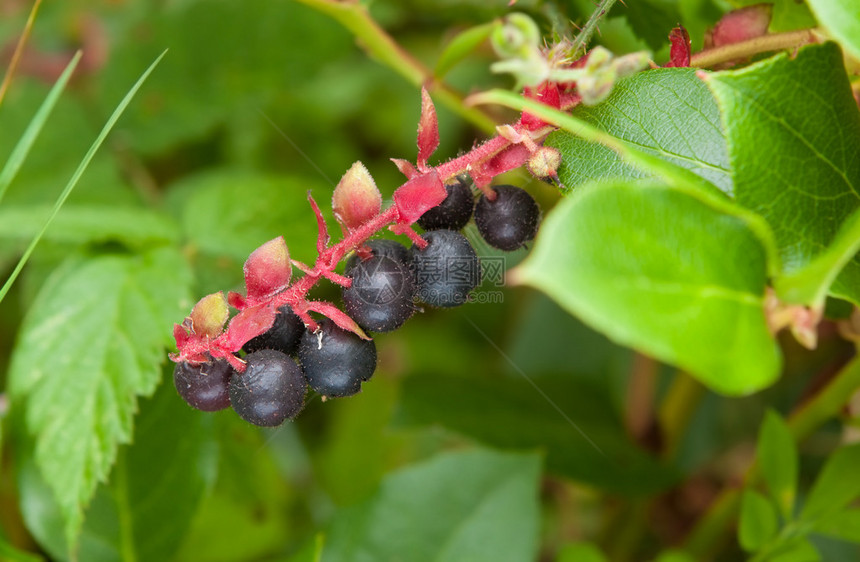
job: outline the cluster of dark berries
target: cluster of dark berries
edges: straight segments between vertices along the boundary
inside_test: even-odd
[[[469,294],[481,281],[481,267],[477,254],[467,238],[459,232],[473,216],[479,232],[492,247],[513,251],[533,239],[538,227],[540,211],[534,199],[523,189],[506,185],[492,188],[493,200],[483,193],[476,203],[470,187],[464,180],[446,186],[447,196],[442,203],[426,212],[417,221],[426,231],[422,237],[427,244],[423,249],[414,244],[410,249],[395,241],[383,239],[370,240],[348,259],[344,274],[351,282],[342,291],[345,312],[364,331],[374,333],[390,332],[402,326],[418,309],[419,302],[436,307],[454,307],[465,303]],[[266,332],[248,341],[243,347],[246,370],[239,375],[225,359],[200,364],[178,363],[173,374],[178,393],[193,407],[207,412],[231,407],[245,420],[258,426],[276,426],[297,416],[303,407],[308,387],[327,398],[355,395],[374,373],[377,357],[375,343],[339,327],[327,318],[321,321],[316,332],[309,331],[289,306],[281,306],[273,326]]]
[[[428,244],[422,249],[415,245],[409,250],[398,242],[380,239],[370,241],[363,256],[356,254],[347,261],[346,274],[353,283],[342,292],[345,310],[363,329],[373,332],[388,332],[399,328],[416,310],[415,302],[437,307],[454,307],[465,303],[469,294],[480,282],[481,270],[479,258],[467,238],[459,232],[474,215],[479,232],[490,246],[509,251],[521,247],[536,235],[541,211],[534,199],[525,190],[507,185],[493,188],[494,199],[490,200],[484,193],[476,204],[471,189],[465,181],[459,180],[446,186],[447,196],[442,203],[423,214],[417,222],[426,232],[422,237]]]
[[[242,419],[259,426],[278,426],[286,420],[295,418],[303,408],[308,387],[326,397],[342,397],[358,393],[362,382],[370,379],[376,367],[376,349],[373,341],[365,340],[350,332],[343,330],[327,319],[320,322],[317,333],[308,332],[298,316],[287,307],[281,307],[272,329],[246,343],[244,360],[247,366],[244,373],[239,374],[223,359],[195,366],[183,362],[176,365],[174,372],[174,381],[177,391],[190,406],[205,411],[217,411],[231,406]]]

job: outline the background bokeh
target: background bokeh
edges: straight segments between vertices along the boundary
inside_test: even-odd
[[[750,456],[765,405],[783,407],[795,402],[809,374],[840,353],[826,336],[815,354],[785,343],[795,369],[773,388],[752,398],[727,400],[695,387],[699,401],[685,437],[671,456],[657,454],[660,436],[630,437],[631,373],[656,370],[655,396],[665,394],[673,371],[618,346],[588,329],[534,290],[486,286],[481,291],[500,291],[502,302],[474,303],[455,310],[425,310],[396,332],[378,337],[379,371],[357,397],[323,402],[315,396],[297,421],[269,431],[250,427],[229,411],[209,415],[190,411],[173,391],[168,363],[155,396],[141,401],[133,445],[121,447],[122,466],[100,487],[86,515],[81,560],[116,560],[138,547],[138,560],[283,560],[304,554],[323,533],[323,560],[372,560],[380,541],[403,542],[455,509],[442,496],[487,509],[488,529],[520,529],[513,547],[498,543],[510,560],[553,559],[571,543],[585,539],[601,541],[617,561],[651,556],[681,535],[740,462]],[[84,61],[0,208],[0,271],[10,271],[109,114],[137,77],[165,49],[169,50],[96,157],[10,295],[0,305],[0,374],[6,370],[20,324],[50,275],[69,257],[131,253],[160,244],[179,247],[192,268],[194,299],[217,290],[241,290],[241,263],[256,246],[282,233],[295,259],[313,261],[316,228],[305,194],[310,191],[326,210],[333,186],[354,161],[364,161],[386,198],[403,180],[388,158],[414,159],[420,90],[366,55],[344,27],[301,3],[284,0],[45,1],[18,73],[0,111],[0,156],[8,154],[75,49],[84,48]],[[447,41],[458,31],[508,13],[507,1],[374,1],[369,12],[408,52],[432,68]],[[602,26],[601,43],[620,53],[646,48],[665,58],[667,33],[683,12],[696,46],[706,26],[729,6],[720,2],[631,1]],[[0,524],[10,544],[63,559],[62,533],[32,464],[3,462]],[[510,77],[490,74],[493,52],[485,45],[451,71],[445,81],[462,93],[513,85]],[[486,134],[437,103],[442,141],[436,159],[455,157]],[[591,1],[545,2],[518,1],[549,33],[590,14]],[[469,495],[508,464],[523,474],[518,502],[480,503]],[[29,11],[29,1],[1,0],[0,5],[0,55],[5,65]],[[555,189],[516,171],[503,179],[529,189],[547,212],[558,198]],[[337,302],[337,290],[324,285],[314,295]],[[465,459],[452,474],[439,467],[452,458]],[[482,255],[497,255],[468,230]],[[506,255],[508,268],[523,257],[522,252]],[[4,462],[16,454],[7,444]],[[475,551],[495,552],[484,542]]]

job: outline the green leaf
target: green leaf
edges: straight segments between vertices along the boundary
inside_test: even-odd
[[[465,562],[517,562],[534,559],[537,553],[539,524],[537,490],[540,473],[540,460],[535,454],[506,454],[482,449],[440,455],[420,464],[390,474],[383,482],[379,491],[366,502],[340,511],[336,514],[327,537],[322,560],[340,562],[390,560]]]
[[[389,427],[393,409],[398,400],[398,386],[390,380],[377,377],[372,385],[367,385],[362,389],[361,400],[341,401],[326,405],[325,412],[327,430],[316,447],[313,458],[317,483],[337,505],[348,505],[365,498],[376,489],[381,479],[390,467],[390,459],[395,454],[392,450],[392,435]]]
[[[816,549],[811,542],[804,537],[799,537],[781,544],[776,551],[767,558],[768,562],[817,562],[822,560],[822,556]]]
[[[541,376],[534,381],[540,391],[517,375],[489,379],[443,376],[433,372],[433,376],[412,376],[403,383],[399,422],[410,425],[439,424],[494,446],[515,449],[540,448],[546,452],[547,469],[583,483],[616,493],[640,496],[667,488],[680,477],[673,469],[664,465],[631,442],[608,392],[583,379],[569,376]],[[541,392],[550,397],[562,412],[557,411]]]
[[[118,445],[130,442],[138,395],[151,395],[160,377],[160,365],[166,361],[165,346],[171,345],[171,324],[190,308],[190,273],[182,255],[177,250],[164,248],[138,256],[106,256],[85,260],[72,260],[56,270],[43,287],[24,320],[11,361],[9,373],[9,390],[13,407],[24,409],[26,429],[35,440],[35,462],[56,496],[66,522],[65,532],[68,543],[74,543],[82,522],[83,511],[99,482],[104,481],[115,458]]]
[[[857,468],[860,464],[860,443],[842,448],[831,455],[815,482],[807,498],[799,520],[815,523],[818,519],[829,516],[836,512],[840,511],[860,495],[860,481],[857,477]]]
[[[166,52],[166,51],[153,61],[150,65],[127,92],[115,109],[92,144],[56,201],[49,216],[35,236],[16,265],[13,271],[0,290],[0,300],[1,302],[29,259],[31,254],[86,170],[98,150],[113,127],[146,79],[160,61]]]
[[[141,245],[159,242],[175,242],[179,240],[179,230],[175,222],[165,214],[143,208],[90,205],[65,206],[44,234],[43,239],[57,242],[72,243],[98,242],[116,240],[131,245]],[[28,240],[37,234],[40,225],[46,222],[51,213],[51,208],[47,206],[5,206],[0,209],[0,239],[15,240]]]
[[[798,471],[798,461],[795,443],[789,428],[780,416],[772,410],[768,410],[760,430],[757,451],[757,460],[770,493],[785,520],[791,520],[795,500]]]
[[[464,30],[456,35],[447,45],[438,59],[434,71],[434,75],[437,79],[441,79],[456,65],[477,49],[480,45],[486,41],[497,24],[495,22],[491,22],[474,26]]]
[[[826,28],[830,35],[839,41],[842,46],[856,58],[860,58],[860,5],[854,0],[808,0],[809,5],[820,23]]]
[[[185,536],[204,493],[213,484],[217,462],[217,443],[214,438],[212,415],[191,409],[178,396],[170,378],[166,378],[153,398],[144,401],[136,421],[133,445],[121,450],[118,460],[111,473],[109,484],[101,486],[87,512],[79,550],[79,559],[88,561],[125,559],[148,560],[170,560]],[[111,551],[107,556],[103,553],[107,547]]]
[[[845,282],[840,280],[835,286],[831,284],[845,265],[851,263],[860,248],[860,209],[856,209],[843,223],[830,245],[804,267],[776,278],[775,286],[781,297],[788,302],[794,302],[820,304],[825,297],[826,287],[831,287],[830,292],[839,297],[855,300],[852,292],[845,293]],[[853,267],[846,275],[853,271]]]
[[[559,552],[558,556],[556,557],[555,562],[607,562],[608,560],[599,547],[593,543],[587,542],[578,542],[565,545]]]
[[[231,410],[214,415],[219,443],[220,458],[217,480],[211,492],[206,495],[191,524],[176,560],[199,562],[230,562],[240,560],[270,560],[273,553],[282,552],[285,544],[299,544],[314,528],[311,519],[295,517],[295,505],[305,499],[294,496],[306,492],[307,488],[296,486],[293,479],[288,479],[275,461],[272,448],[277,435],[281,437],[295,432],[294,426],[284,425],[267,434],[240,419]],[[287,451],[292,463],[302,463],[304,459],[294,460],[296,453],[302,454],[302,449]],[[300,467],[302,483],[310,471],[309,467]]]
[[[654,357],[678,365],[718,392],[729,394],[746,394],[767,386],[778,376],[781,360],[776,344],[766,325],[763,308],[766,273],[766,251],[745,220],[690,193],[686,193],[657,184],[610,182],[582,187],[547,215],[531,256],[516,271],[519,281],[544,291],[566,309],[619,343],[637,348]]]
[[[66,67],[51,89],[48,95],[33,117],[0,171],[0,201],[5,195],[6,191],[26,159],[32,146],[46,122],[82,56],[82,52],[78,51]]]
[[[818,520],[814,525],[814,532],[822,534],[831,537],[851,542],[860,543],[860,508],[850,508],[837,511]]]
[[[313,263],[316,245],[316,223],[307,200],[307,191],[315,185],[304,178],[287,176],[263,176],[246,172],[220,170],[191,177],[172,187],[186,194],[182,217],[183,229],[187,238],[203,251],[216,256],[228,256],[243,262],[252,251],[265,242],[283,233],[292,258]],[[327,201],[332,196],[329,190],[318,189],[315,193],[318,200]]]
[[[828,252],[843,224],[860,205],[860,163],[854,149],[860,142],[860,115],[844,70],[841,53],[835,44],[802,48],[794,59],[782,54],[741,70],[711,74],[707,80],[723,112],[737,202],[766,218],[775,233],[785,273],[804,278],[804,285],[798,284],[796,277],[785,288],[777,278],[776,286],[782,299],[803,304],[822,304],[829,288],[834,295],[860,303],[860,262],[856,258],[846,263],[855,240],[842,241],[844,251]],[[814,275],[803,275],[806,266],[818,268]],[[813,262],[817,256],[828,256],[825,265]]]
[[[742,498],[738,536],[740,544],[746,551],[753,552],[760,549],[775,537],[778,529],[778,518],[776,510],[770,500],[757,492],[749,489],[744,491]]]
[[[213,482],[217,460],[217,445],[213,437],[211,415],[192,410],[179,399],[172,384],[165,380],[153,398],[142,402],[132,445],[120,449],[117,462],[112,471],[109,483],[100,485],[85,515],[85,520],[76,554],[77,559],[92,562],[119,560],[170,560],[185,535],[204,492]],[[63,529],[63,517],[49,488],[43,483],[37,487],[26,483],[21,487],[21,505],[25,520],[42,545],[57,556],[70,557]],[[37,473],[28,475],[26,479],[39,478]]]
[[[727,149],[718,108],[711,93],[693,69],[670,68],[639,73],[618,83],[608,99],[594,107],[578,106],[571,114],[650,154],[687,169],[711,182],[726,194],[733,190]],[[625,163],[618,154],[605,146],[586,141],[566,131],[557,131],[550,135],[546,143],[562,151],[563,163],[559,170],[560,179],[567,190],[593,179],[607,177],[641,178],[648,174]]]
[[[795,0],[774,0],[770,24],[768,29],[772,33],[777,33],[807,28],[816,27],[817,23],[815,18],[805,2],[798,2]]]

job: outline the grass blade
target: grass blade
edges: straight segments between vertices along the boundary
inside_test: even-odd
[[[140,77],[128,92],[116,108],[82,160],[54,205],[51,214],[38,233],[34,238],[18,262],[15,268],[0,290],[0,301],[2,301],[26,263],[40,240],[78,182],[97,151],[136,93],[167,52],[166,49],[147,69]]]
[[[48,95],[29,124],[10,155],[0,174],[0,201],[2,201],[6,191],[25,160],[31,148],[52,111],[78,63],[82,54],[79,50],[69,63],[50,91]]]
[[[39,8],[42,0],[36,0],[31,10],[23,32],[19,39],[13,54],[8,68],[3,80],[2,84],[0,84],[0,105],[2,105],[3,100],[10,84],[13,75],[16,69],[31,31]]]

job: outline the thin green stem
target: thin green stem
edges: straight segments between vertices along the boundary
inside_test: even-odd
[[[798,48],[805,45],[818,42],[817,38],[812,29],[801,30],[767,35],[740,42],[702,51],[692,56],[690,64],[693,67],[707,68],[728,62],[747,59],[757,54],[787,49]]]
[[[669,460],[676,456],[685,432],[689,426],[689,422],[696,410],[701,398],[704,394],[704,386],[686,373],[678,370],[660,406],[658,416],[663,434],[663,456]]]
[[[598,5],[574,40],[573,45],[573,52],[577,55],[584,54],[587,49],[588,44],[596,31],[598,31],[598,23],[609,11],[617,0],[601,0]]]
[[[817,394],[794,411],[787,423],[796,442],[800,442],[808,437],[811,433],[825,422],[838,414],[849,399],[860,387],[860,358],[855,358],[846,366]]]
[[[11,81],[12,77],[16,69],[33,26],[38,11],[41,4],[41,0],[35,0],[22,34],[18,41],[2,83],[0,86],[0,104],[1,106]]]
[[[793,412],[788,421],[788,425],[795,442],[801,442],[826,421],[838,415],[846,402],[860,387],[860,358],[856,358],[847,365],[819,392]],[[685,543],[685,549],[697,559],[704,559],[710,556],[726,534],[730,524],[737,519],[740,506],[740,490],[735,487],[727,487],[720,494],[690,534]],[[747,470],[744,480],[746,485],[754,484],[758,477],[758,464],[754,462]]]
[[[425,87],[434,98],[485,132],[490,133],[495,131],[496,121],[483,111],[465,105],[461,96],[444,83],[435,79],[433,72],[401,47],[370,15],[364,5],[351,1],[317,0],[296,0],[317,10],[333,18],[349,30],[356,38],[358,42],[369,55],[399,74],[416,87]]]
[[[113,488],[113,493],[117,506],[117,517],[119,529],[119,548],[123,562],[136,562],[137,558],[134,540],[134,529],[132,511],[129,497],[128,484],[128,471],[127,458],[124,451],[120,451],[118,455],[118,462],[112,473],[115,484]]]
[[[165,50],[146,70],[135,83],[120,102],[83,158],[67,184],[56,201],[48,218],[37,234],[31,241],[8,278],[0,289],[0,302],[4,298],[27,262],[44,234],[83,175],[96,153],[139,89],[167,52]],[[73,60],[76,64],[78,58]]]

